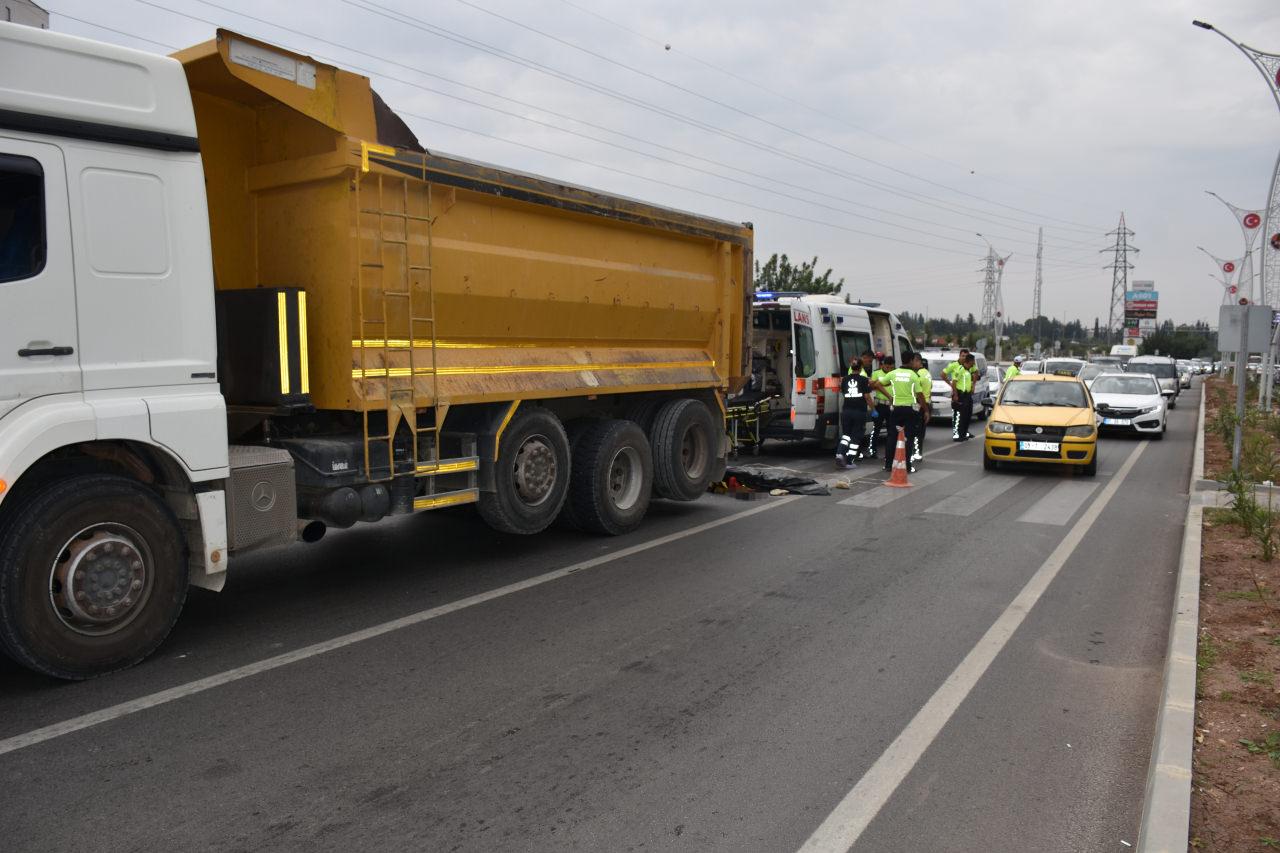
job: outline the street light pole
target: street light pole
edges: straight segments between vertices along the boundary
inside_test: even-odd
[[[1280,155],[1278,155],[1273,169],[1262,228],[1264,239],[1262,250],[1261,286],[1264,304],[1274,307],[1280,299]],[[1278,110],[1280,110],[1280,54],[1268,53],[1241,43],[1207,22],[1195,20],[1192,25],[1218,34],[1245,55],[1264,78]],[[1262,380],[1262,407],[1269,412],[1272,400],[1273,370],[1266,370]],[[1280,343],[1280,325],[1273,332],[1267,352],[1267,363],[1274,363],[1277,347]]]

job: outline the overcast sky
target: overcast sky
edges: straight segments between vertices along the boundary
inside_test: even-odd
[[[1258,71],[1220,36],[1190,26],[1192,18],[1205,18],[1245,43],[1280,52],[1280,2],[1160,0],[809,2],[600,0],[49,0],[53,29],[157,51],[210,39],[215,23],[371,76],[380,94],[404,116],[426,147],[755,225],[757,258],[780,252],[833,267],[853,296],[935,316],[981,311],[982,231],[1002,254],[1012,253],[1002,283],[1007,316],[1020,320],[1031,314],[1036,228],[1045,227],[1043,313],[1091,321],[1106,316],[1112,278],[1100,253],[1123,210],[1140,252],[1132,278],[1156,280],[1162,319],[1215,321],[1222,289],[1209,278],[1215,267],[1195,246],[1229,258],[1241,254],[1240,227],[1206,188],[1243,207],[1262,207],[1280,140],[1280,116]]]

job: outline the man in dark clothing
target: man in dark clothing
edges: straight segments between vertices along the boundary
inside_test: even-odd
[[[894,450],[892,444],[894,437],[889,435],[888,426],[891,410],[890,399],[887,394],[873,386],[874,392],[873,402],[876,410],[876,415],[873,426],[870,451],[867,458],[875,458],[878,446],[891,461]],[[888,373],[895,369],[894,356],[890,353],[877,353],[876,359],[879,363],[879,368],[871,373],[872,383],[878,383],[886,377]]]
[[[851,360],[850,367],[841,381],[841,438],[836,450],[836,465],[842,469],[856,466],[856,460],[861,455],[866,443],[866,423],[874,409],[870,379],[872,358],[869,351]]]

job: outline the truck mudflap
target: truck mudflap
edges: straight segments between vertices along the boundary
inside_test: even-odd
[[[228,531],[226,515],[226,494],[223,490],[199,492],[195,495],[199,536],[188,534],[189,551],[190,585],[220,593],[225,584],[228,559]]]

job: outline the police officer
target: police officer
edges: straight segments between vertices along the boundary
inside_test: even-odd
[[[836,465],[841,469],[854,467],[866,443],[866,424],[869,417],[875,410],[870,380],[872,359],[870,351],[852,359],[848,370],[841,382],[841,439],[836,451]]]
[[[908,367],[916,373],[920,380],[920,390],[924,398],[922,407],[918,414],[918,419],[916,435],[911,457],[913,461],[920,461],[923,457],[923,446],[926,430],[931,408],[932,377],[928,368],[924,366],[923,361],[919,353],[912,353]]]
[[[877,385],[890,397],[891,407],[888,428],[889,437],[895,439],[900,427],[904,431],[907,448],[914,447],[917,425],[928,418],[920,377],[916,372],[906,367],[901,367],[887,372],[881,382],[872,381],[873,390]],[[891,470],[895,452],[886,444],[885,471]],[[908,470],[915,473],[916,467],[913,456],[908,462]],[[903,362],[911,363],[911,355],[906,355]],[[920,414],[922,409],[926,412],[922,418]]]
[[[892,442],[897,436],[888,433],[888,424],[891,411],[890,398],[885,390],[887,374],[895,369],[894,357],[892,353],[882,353],[875,355],[880,365],[871,375],[871,379],[877,416],[874,422],[869,458],[875,458],[877,444],[881,447],[887,459],[891,465],[893,454]]]
[[[969,440],[973,437],[968,431],[972,419],[973,393],[976,370],[974,356],[966,352],[959,363],[961,369],[952,372],[949,382],[952,388],[953,410],[953,441],[957,442]]]
[[[943,368],[942,374],[943,380],[949,385],[952,407],[953,437],[956,432],[956,420],[958,413],[958,401],[957,378],[964,370],[964,364],[970,350],[961,347],[957,361],[949,363]]]
[[[1023,359],[1021,355],[1014,356],[1013,362],[1006,371],[1003,381],[1008,381],[1021,373],[1021,366]]]

